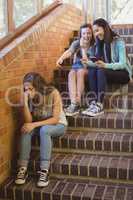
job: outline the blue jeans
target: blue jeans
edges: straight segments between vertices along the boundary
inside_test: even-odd
[[[51,137],[60,136],[64,134],[66,129],[66,126],[62,124],[59,124],[55,125],[46,125],[39,128],[40,138],[40,168],[43,169],[47,169],[48,171],[50,164],[51,155],[52,149],[52,142]],[[18,163],[20,166],[24,166],[27,167],[29,161],[31,149],[31,140],[33,135],[37,133],[38,133],[38,129],[34,129],[31,133],[23,134],[22,133],[21,138],[20,155]]]
[[[98,102],[103,103],[105,93],[106,83],[106,77],[104,69],[100,68],[98,68],[90,67],[89,70],[88,74],[89,82],[90,94],[91,92],[92,99]]]

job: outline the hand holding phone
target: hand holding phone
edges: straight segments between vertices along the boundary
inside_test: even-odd
[[[89,59],[93,62],[97,62],[99,59],[100,61],[100,59],[94,56],[93,57],[89,57]]]

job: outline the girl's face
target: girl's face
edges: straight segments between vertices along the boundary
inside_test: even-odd
[[[98,40],[103,40],[104,38],[104,31],[103,27],[97,25],[93,25],[93,31],[95,39],[97,37],[100,39]]]
[[[81,37],[82,39],[87,41],[90,42],[92,38],[92,32],[90,28],[88,27],[84,28],[82,28],[81,31]]]
[[[36,91],[32,84],[29,82],[25,82],[24,85],[24,92],[28,93],[29,97],[29,98],[33,99],[35,97]]]

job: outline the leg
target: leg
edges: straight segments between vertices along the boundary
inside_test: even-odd
[[[31,150],[31,139],[35,131],[34,129],[31,133],[23,134],[21,136],[20,152],[20,155],[18,163],[19,167],[16,178],[15,183],[19,185],[21,185],[25,183],[28,176],[27,169],[29,159]]]
[[[69,72],[68,81],[69,92],[71,103],[65,110],[66,115],[68,116],[72,116],[77,114],[78,112],[79,114],[79,105],[76,103],[78,103],[76,98],[77,94],[77,71],[73,69]]]
[[[79,69],[77,72],[77,101],[80,105],[81,103],[81,97],[84,91],[85,79],[84,81],[85,76],[88,72],[88,70],[84,69]]]
[[[40,161],[41,159],[40,168],[43,169],[47,170],[49,169],[50,161],[51,157],[52,145],[51,137],[60,136],[64,134],[65,133],[65,129],[66,129],[64,125],[62,124],[58,124],[56,125],[50,125],[42,126],[40,129]]]
[[[90,95],[93,95],[93,100],[95,100],[96,101],[91,101],[89,105],[88,109],[82,112],[83,114],[88,115],[92,117],[99,115],[104,113],[103,108],[103,104],[102,106],[105,91],[106,81],[104,70],[105,69],[95,68],[96,69],[91,68],[89,71],[89,76],[90,90],[92,94]]]
[[[97,68],[90,67],[89,70],[88,76],[89,80],[89,86],[90,90],[89,93],[91,94],[91,98],[96,101],[97,101]]]
[[[76,103],[76,81],[77,83],[76,76],[76,71],[75,70],[71,70],[69,73],[68,78],[68,84],[70,99],[71,99],[71,103]]]
[[[102,103],[103,103],[105,93],[106,81],[106,77],[104,69],[98,69],[97,72],[97,94],[98,94],[97,98],[97,102]]]
[[[119,70],[105,69],[105,74],[107,78],[107,82],[110,84],[114,83],[117,84],[127,84],[130,80],[128,72],[125,70]]]
[[[30,155],[31,149],[31,141],[32,137],[35,132],[35,131],[34,129],[31,133],[23,134],[21,136],[20,150],[20,154],[18,164],[21,166],[27,167]]]

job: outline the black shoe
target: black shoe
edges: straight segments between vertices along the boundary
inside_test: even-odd
[[[46,170],[42,170],[38,172],[40,174],[39,179],[37,183],[37,186],[40,187],[46,187],[49,183],[48,176],[49,178],[48,171]]]
[[[25,183],[28,176],[27,170],[28,169],[24,167],[20,167],[18,170],[18,171],[15,182],[16,184],[21,185]]]

